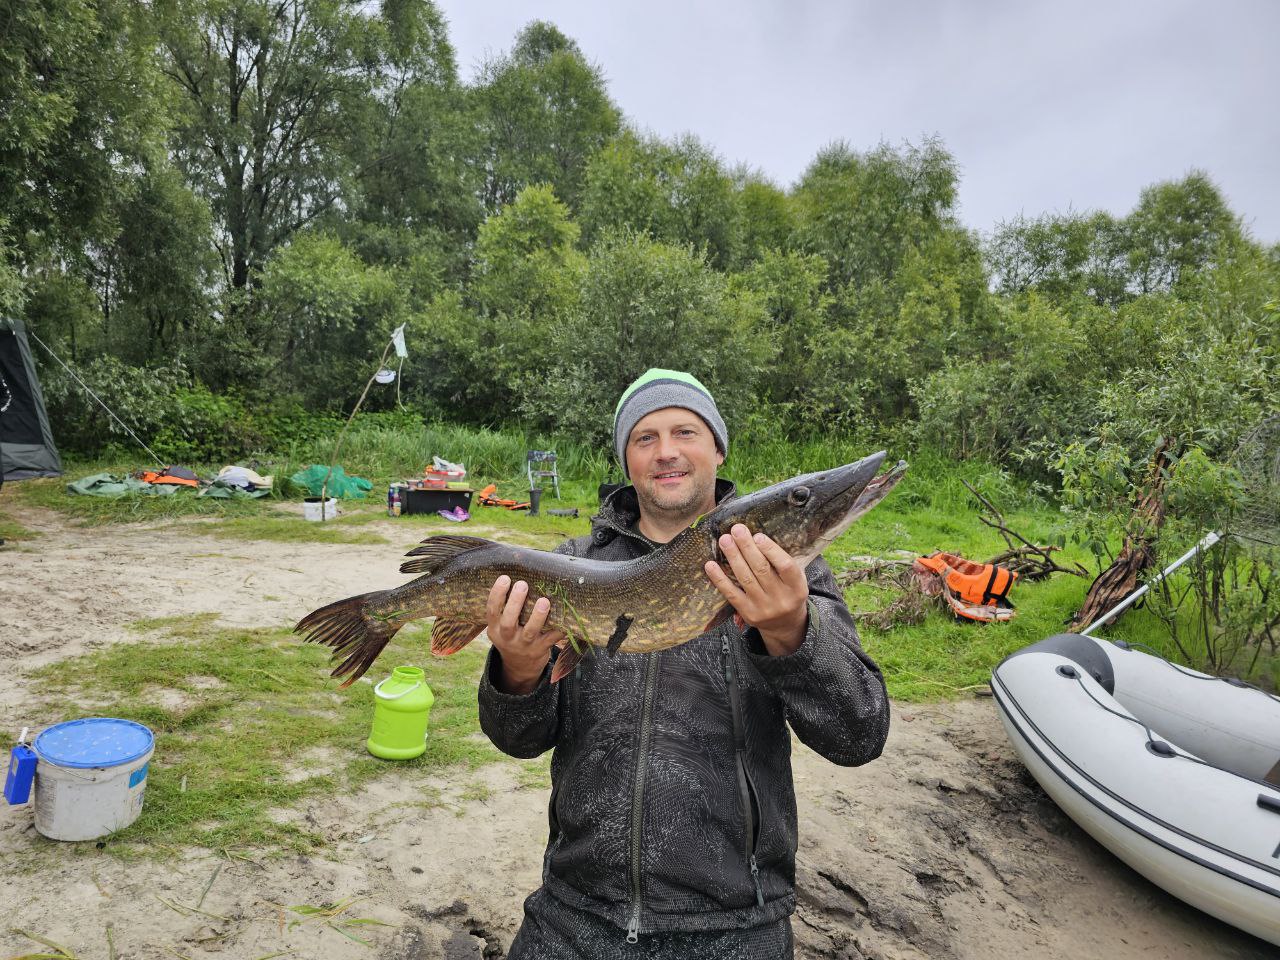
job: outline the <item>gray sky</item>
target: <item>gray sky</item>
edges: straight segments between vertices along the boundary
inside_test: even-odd
[[[732,164],[744,162],[789,187],[823,145],[842,138],[858,150],[938,134],[961,165],[960,218],[983,232],[1018,213],[1104,209],[1123,215],[1135,205],[1141,187],[1200,168],[1209,173],[1258,240],[1280,242],[1280,0],[1022,0],[922,0],[918,2],[710,0],[658,0],[627,4],[577,0],[437,0],[449,20],[462,75],[468,81],[483,57],[508,49],[517,31],[531,19],[549,19],[604,69],[611,95],[633,124],[664,137],[691,131]]]

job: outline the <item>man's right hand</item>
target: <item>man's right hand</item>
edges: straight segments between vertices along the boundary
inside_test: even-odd
[[[500,654],[500,671],[495,684],[502,692],[510,694],[527,694],[535,688],[549,660],[552,647],[564,640],[566,636],[559,630],[543,630],[551,603],[545,597],[537,599],[529,619],[522,627],[519,618],[530,589],[525,581],[517,581],[513,586],[510,577],[503,575],[496,580],[487,600],[487,633],[490,641]]]

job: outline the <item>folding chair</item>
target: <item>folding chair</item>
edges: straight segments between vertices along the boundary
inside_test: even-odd
[[[559,482],[556,453],[551,451],[528,450],[526,463],[529,485],[531,490],[536,487],[540,487],[544,478],[551,478],[556,498],[560,500]]]

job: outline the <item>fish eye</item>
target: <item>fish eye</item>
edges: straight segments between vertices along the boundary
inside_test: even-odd
[[[789,500],[793,505],[802,506],[809,500],[811,492],[809,488],[805,486],[800,486],[793,489],[789,495]]]

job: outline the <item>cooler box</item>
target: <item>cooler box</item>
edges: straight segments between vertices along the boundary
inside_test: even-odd
[[[402,488],[400,492],[403,499],[402,514],[433,514],[441,510],[452,510],[460,506],[470,513],[472,490],[440,489],[415,490]]]

